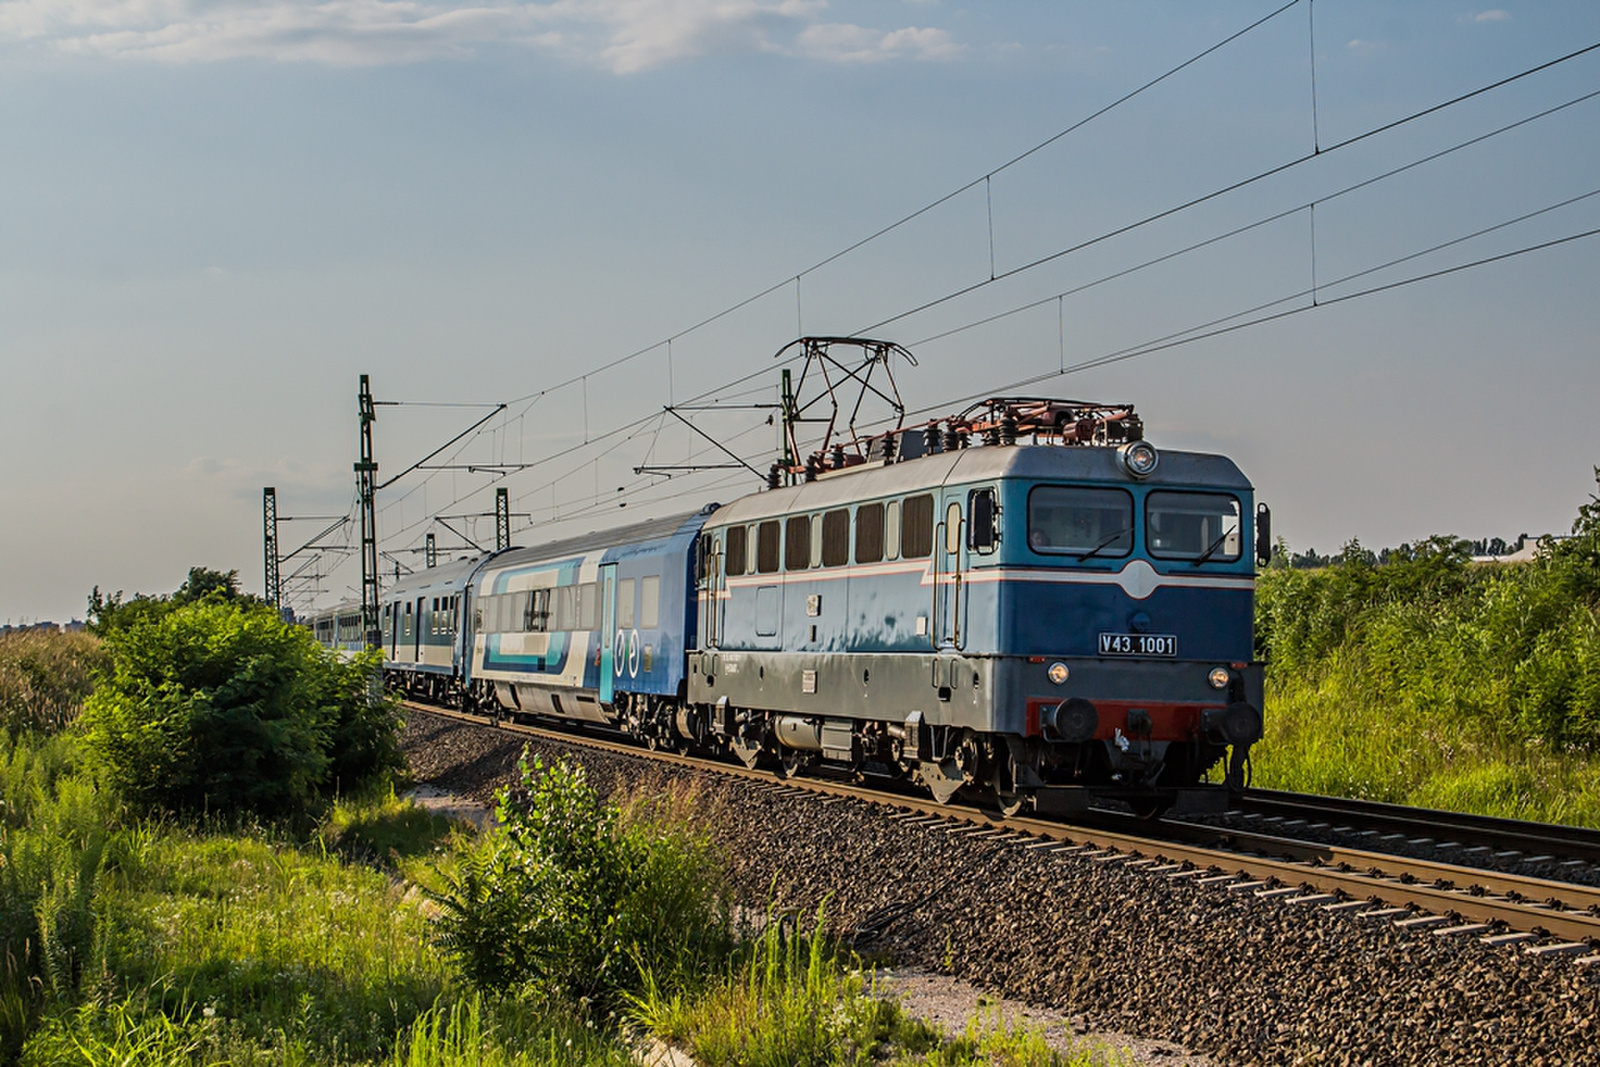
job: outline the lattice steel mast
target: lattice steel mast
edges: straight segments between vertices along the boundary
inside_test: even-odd
[[[361,583],[362,625],[368,647],[381,647],[382,637],[379,625],[379,588],[375,501],[377,465],[373,458],[372,425],[376,418],[368,374],[361,374],[358,401],[360,458],[355,465],[361,525],[361,544],[362,578]]]

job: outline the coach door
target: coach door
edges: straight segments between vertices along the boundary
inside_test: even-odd
[[[414,620],[413,662],[420,664],[423,658],[422,653],[424,638],[424,613],[426,606],[426,597],[420,597],[416,600]]]
[[[617,623],[617,590],[616,563],[606,563],[599,567],[601,606],[601,618],[599,632],[601,646],[600,651],[598,697],[601,705],[610,705],[614,699],[614,680],[616,676],[618,653],[625,638]]]
[[[964,562],[963,558],[964,526],[961,496],[953,493],[945,502],[945,510],[936,527],[934,551],[934,600],[933,611],[935,648],[961,648],[964,643],[963,625],[964,605]]]

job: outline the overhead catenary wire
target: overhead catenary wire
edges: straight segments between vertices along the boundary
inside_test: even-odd
[[[1063,291],[926,336],[909,343],[915,346],[942,339],[1120,279],[1314,208],[1318,204],[1326,204],[1585,102],[1600,98],[1600,90],[1595,90],[1448,146],[1353,183],[1317,198],[1289,207],[1122,269],[1099,276]],[[1594,194],[1585,193],[1511,220],[1517,222],[1587,198]],[[1314,268],[1312,292],[1317,290]]]
[[[801,272],[777,286],[764,291],[763,293],[734,305],[715,316],[711,316],[673,335],[664,342],[659,342],[637,352],[602,365],[593,370],[577,376],[567,382],[558,383],[535,392],[527,394],[512,401],[505,402],[505,406],[527,402],[530,409],[541,397],[575,382],[580,383],[587,393],[587,377],[591,374],[598,373],[627,361],[634,356],[643,354],[665,344],[669,363],[669,397],[672,391],[671,340],[681,337],[741,307],[747,306],[754,299],[771,292],[773,288],[779,288],[789,280],[795,281],[796,290],[797,325],[803,325],[803,320],[800,315],[800,284],[803,276],[837,259],[841,256],[882,234],[917,217],[938,204],[936,202],[906,216],[890,226],[823,260]],[[1314,148],[1313,155],[1322,154],[1351,145],[1425,116],[1437,112],[1443,108],[1459,103],[1515,81],[1600,48],[1600,44],[1593,44],[1510,76],[1411,114],[1353,136],[1325,149],[1314,143]],[[1168,217],[1177,212],[1214,198],[1257,181],[1274,173],[1279,173],[1288,168],[1304,162],[1304,157],[1268,170],[1237,183],[1168,209],[1156,215],[1138,221],[1127,226],[1092,239],[1090,242],[1080,244],[1058,251],[1031,263],[1000,272],[990,271],[994,276],[993,280],[997,281],[1056,259],[1085,247],[1087,243],[1097,243],[1108,239],[1137,226],[1144,225],[1158,218]],[[530,464],[521,462],[514,465],[517,471],[531,469],[549,460],[564,454],[571,454],[589,445],[606,440],[616,433],[636,427],[643,421],[657,417],[658,413],[652,412],[642,420],[635,420],[616,429],[591,437],[588,426],[587,397],[585,394],[584,403],[585,427],[585,436],[590,439],[583,444],[577,445]],[[859,332],[869,332],[907,317],[923,310],[944,303],[970,291],[974,286],[956,293],[948,294],[931,302],[922,304],[911,310],[881,321],[865,328]],[[1007,167],[1011,166],[1044,147],[1052,141],[1058,139],[1083,124],[1080,122],[1008,161],[1000,167],[996,168],[980,179],[987,183],[991,177]],[[768,373],[768,369],[764,368],[752,374],[743,376],[723,385],[714,387],[705,391],[695,398],[696,401],[724,394],[725,390],[754,377]],[[1059,310],[1060,296],[1054,297],[1058,302],[1058,332],[1060,336],[1059,343],[1061,351],[1061,358],[1058,362],[1057,373],[1062,373],[1071,369],[1066,366],[1064,354],[1064,311]],[[1179,70],[1226,43],[1224,40],[1198,56],[1194,57],[1141,88],[1140,91],[1170,76]],[[498,474],[486,485],[470,489],[465,493],[452,491],[457,501],[481,491],[491,485],[509,475],[510,472]],[[1279,8],[1260,21],[1266,21],[1292,6],[1292,2]],[[422,404],[430,406],[452,406],[441,403],[431,402],[407,402],[415,404]],[[959,329],[971,328],[972,323],[964,326],[937,336],[946,336],[950,333],[959,332]],[[1314,298],[1317,287],[1317,282],[1314,273],[1312,290]],[[992,223],[991,213],[991,266],[993,266]],[[1242,34],[1260,23],[1259,21],[1239,33]],[[408,493],[395,502],[398,504],[411,494]],[[1103,112],[1101,112],[1082,121],[1086,122]],[[964,188],[970,188],[977,183],[975,181]],[[1319,139],[1314,131],[1314,142]],[[1220,240],[1227,234],[1211,240]],[[984,321],[993,321],[994,315]],[[1313,201],[1311,211],[1318,201]],[[1332,197],[1323,197],[1323,202]],[[1377,179],[1369,179],[1365,184]],[[1347,295],[1339,299],[1349,299]],[[1237,34],[1227,40],[1236,38]]]
[[[974,282],[858,329],[857,333],[870,334],[888,325],[939,306],[994,284],[1036,269],[1044,265],[1171,217],[1299,167],[1312,160],[1329,155],[1536,74],[1600,49],[1599,41],[1572,52],[1354,135],[1318,151],[1310,152],[1229,183],[1218,188],[996,274],[992,277]]]

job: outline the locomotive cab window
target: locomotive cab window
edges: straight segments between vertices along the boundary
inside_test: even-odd
[[[1151,556],[1167,559],[1186,559],[1196,562],[1238,560],[1242,549],[1242,518],[1239,500],[1230,494],[1174,491],[1153,491],[1146,498],[1146,542]]]
[[[1029,494],[1028,513],[1029,546],[1037,553],[1067,555],[1080,558],[1127,556],[1133,549],[1133,503],[1131,495],[1124,490],[1066,486],[1038,486]]]
[[[998,513],[995,491],[991,488],[971,490],[968,500],[968,524],[967,545],[970,550],[984,554],[993,552],[1000,540],[997,523]]]

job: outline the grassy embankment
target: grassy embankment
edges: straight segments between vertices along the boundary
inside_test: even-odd
[[[1469,564],[1463,542],[1437,537],[1393,560],[1378,565],[1355,544],[1329,567],[1311,571],[1270,568],[1258,584],[1257,643],[1268,662],[1266,736],[1254,759],[1254,785],[1520,818],[1600,826],[1600,502],[1583,506],[1572,538],[1547,547],[1544,557],[1528,564]]]
[[[0,636],[0,1062],[151,1065],[358,1064],[428,1067],[630,1063],[640,1034],[656,1033],[710,1064],[918,1063],[1083,1064],[1115,1060],[1099,1050],[1052,1054],[1036,1035],[976,1021],[965,1038],[945,1041],[880,997],[858,960],[817,932],[747,934],[734,928],[709,839],[689,797],[639,797],[618,807],[603,804],[566,768],[524,781],[525,804],[507,806],[505,828],[477,837],[397,800],[385,783],[335,803],[315,822],[267,823],[242,814],[164,815],[137,808],[114,788],[73,719],[109,653],[89,635]]]

